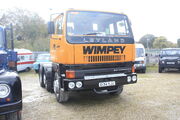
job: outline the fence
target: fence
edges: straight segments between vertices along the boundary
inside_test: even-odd
[[[146,53],[147,57],[146,58],[147,66],[158,65],[159,57],[160,51],[162,50],[156,49],[146,49]]]

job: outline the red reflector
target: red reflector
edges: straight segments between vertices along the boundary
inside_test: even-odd
[[[66,71],[66,78],[75,78],[75,71]]]
[[[6,101],[9,102],[12,100],[10,98],[6,98]]]
[[[132,69],[132,73],[135,73],[135,68],[133,64]]]
[[[8,63],[9,67],[15,67],[16,66],[16,62],[12,61],[11,61]]]

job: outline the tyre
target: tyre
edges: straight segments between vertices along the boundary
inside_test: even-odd
[[[67,102],[69,98],[69,93],[64,91],[64,90],[61,89],[61,82],[60,84],[61,77],[57,74],[59,73],[55,72],[54,80],[53,84],[54,88],[53,86],[55,95],[57,101],[60,103]]]
[[[25,69],[25,72],[28,72],[32,69],[28,67],[28,68]]]
[[[123,86],[119,86],[118,91],[109,93],[112,95],[120,95],[121,94],[123,90]]]
[[[52,71],[48,71],[45,75],[44,73],[45,76],[44,79],[45,77],[44,81],[45,87],[47,91],[53,93],[53,75]]]
[[[35,70],[35,73],[39,73],[39,70]]]
[[[143,68],[142,73],[146,73],[146,69],[144,69]]]
[[[41,68],[39,72],[39,83],[42,88],[46,87],[45,86],[44,81],[44,71],[42,67]]]
[[[17,112],[10,113],[5,116],[6,118],[6,120],[21,120],[21,112],[19,111]]]
[[[163,68],[159,66],[159,73],[162,73],[163,69]]]

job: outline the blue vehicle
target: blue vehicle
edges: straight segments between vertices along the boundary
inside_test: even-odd
[[[21,81],[16,71],[17,67],[17,54],[18,53],[14,52],[14,49],[13,39],[12,24],[10,28],[5,28],[1,26],[0,27],[0,115],[6,116],[5,117],[5,119],[8,120],[21,120],[22,101],[22,94]],[[10,29],[11,33],[11,48],[9,48],[7,42],[8,44],[7,37],[7,33]]]
[[[33,68],[37,74],[39,72],[40,64],[47,63],[51,62],[50,61],[50,54],[46,53],[47,54],[39,54],[37,58],[35,63],[33,64]]]

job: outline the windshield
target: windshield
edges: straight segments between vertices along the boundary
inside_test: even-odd
[[[0,30],[0,47],[1,49],[4,45],[3,38],[3,32],[4,31]]]
[[[180,55],[180,50],[174,49],[176,50],[164,50],[162,51],[162,55]]]
[[[104,41],[104,43],[107,43],[107,41],[112,43],[115,41],[116,43],[120,41],[121,40],[117,38],[128,37],[132,37],[131,30],[129,25],[127,16],[122,14],[109,13],[99,12],[81,11],[69,11],[67,15],[67,36],[70,37],[72,37],[68,40],[71,42],[74,42],[81,39],[81,42],[90,42],[94,43],[100,41]],[[81,37],[71,40],[71,39],[76,36],[80,36],[85,38],[79,38]],[[98,38],[103,38],[103,40],[94,40]],[[90,35],[92,39],[91,40],[87,39],[86,38],[90,37]],[[107,38],[108,36],[108,40]]]
[[[111,35],[115,35],[128,36],[130,32],[129,31],[128,25],[127,16],[120,14],[105,13],[99,12],[92,12],[83,11],[79,12],[69,12],[67,19],[67,34],[70,35],[100,35],[104,36]]]
[[[137,59],[139,57],[144,57],[145,56],[144,49],[142,48],[136,48],[136,55]]]
[[[50,55],[49,54],[46,54],[42,55],[38,55],[37,59],[38,61],[41,60],[50,60]]]

